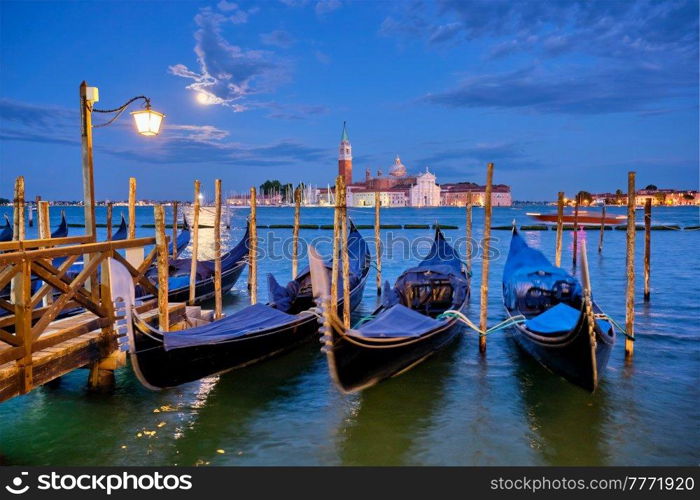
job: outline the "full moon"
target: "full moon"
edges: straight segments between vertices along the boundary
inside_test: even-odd
[[[198,102],[201,104],[207,105],[210,104],[211,100],[208,94],[201,92],[199,93],[198,93],[196,97]]]

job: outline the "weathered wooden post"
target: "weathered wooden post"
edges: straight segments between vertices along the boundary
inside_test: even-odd
[[[468,280],[471,281],[472,259],[473,248],[472,247],[472,218],[473,206],[472,193],[470,190],[467,194],[466,207],[466,265]]]
[[[165,218],[163,206],[157,203],[154,208],[154,214],[156,230],[157,263],[158,279],[158,298],[159,320],[159,328],[163,331],[168,331],[169,327],[168,292],[168,245],[165,230]]]
[[[480,309],[480,328],[481,332],[487,331],[488,311],[488,282],[490,258],[490,243],[492,202],[491,198],[493,178],[494,163],[488,163],[487,168],[487,175],[485,191],[484,210],[483,248],[482,261]],[[482,334],[479,339],[479,346],[481,354],[486,352],[486,336]]]
[[[635,186],[635,172],[632,171],[628,173],[628,205],[626,241],[626,265],[627,279],[626,302],[626,321],[625,327],[627,335],[625,343],[625,347],[626,359],[631,359],[634,352],[634,314],[635,269],[634,267],[635,247],[635,230],[636,232],[635,217],[636,191]]]
[[[292,249],[292,279],[296,278],[298,270],[298,250],[299,228],[300,220],[301,194],[301,189],[298,185],[294,192],[294,200],[295,202],[294,219]]]
[[[129,217],[128,232],[128,239],[134,239],[136,230],[136,211],[135,207],[136,201],[136,180],[133,176],[129,180],[129,187],[128,210]]]
[[[13,227],[13,240],[25,240],[25,181],[23,176],[17,176],[15,183],[13,204],[14,202]]]
[[[644,215],[645,229],[645,242],[644,265],[644,301],[647,302],[650,300],[650,262],[651,240],[651,198],[646,198]]]
[[[338,260],[339,254],[340,222],[341,215],[340,212],[340,186],[344,179],[341,175],[336,178],[335,191],[335,200],[334,221],[332,253],[331,286],[331,298],[330,302],[331,310],[334,314],[337,314],[338,291],[338,272],[339,264]]]
[[[598,249],[598,253],[602,253],[604,236],[605,228],[605,220],[606,208],[605,203],[602,207],[601,218],[601,222],[599,240]]]
[[[345,328],[350,328],[351,313],[350,298],[350,287],[348,241],[348,230],[347,207],[346,187],[344,177],[342,177],[339,196],[340,200],[341,214],[341,246],[342,266],[343,288],[343,321]]]
[[[172,205],[173,209],[172,237],[171,242],[172,240],[172,257],[173,259],[177,258],[178,252],[177,246],[178,224],[178,202],[174,201]]]
[[[592,295],[586,245],[586,240],[581,241],[581,272],[585,313],[587,316],[589,343],[591,359],[596,359],[596,351],[597,343],[594,329],[595,319],[592,304]],[[593,362],[592,367],[593,388],[597,386],[598,379],[597,364]]]
[[[382,259],[380,224],[380,219],[381,199],[379,191],[375,191],[374,196],[375,213],[374,222],[375,253],[376,263],[376,279],[377,295],[381,295],[382,287],[381,269],[382,269],[381,263]]]
[[[199,226],[200,204],[200,181],[195,179],[194,184],[193,228],[192,239],[192,250],[189,287],[189,298],[188,302],[191,306],[195,304],[196,294],[196,275],[198,255],[198,240]]]
[[[577,264],[578,242],[578,234],[579,228],[578,221],[579,209],[580,197],[577,193],[575,200],[574,211],[573,243],[572,264],[575,269]]]
[[[222,317],[222,295],[221,272],[221,186],[221,179],[215,179],[215,210],[214,233],[215,267],[214,281],[215,299],[215,316],[217,320]]]
[[[50,222],[49,217],[49,203],[46,201],[39,201],[37,207],[38,230],[39,234],[39,239],[47,239],[51,238]]]
[[[250,224],[249,275],[249,282],[250,300],[251,304],[257,304],[257,232],[256,209],[256,188],[251,186],[250,191]]]
[[[107,205],[106,217],[107,235],[107,240],[110,241],[112,240],[113,224],[113,203],[109,202]]]
[[[51,239],[49,204],[47,201],[38,201],[37,208],[38,230],[40,239]],[[42,306],[45,307],[53,303],[53,295],[50,290],[42,299]]]
[[[555,256],[555,265],[560,268],[561,265],[562,244],[563,236],[563,220],[564,198],[564,192],[558,192],[557,207],[557,218],[556,233]]]
[[[132,176],[129,180],[128,214],[129,218],[128,225],[128,239],[134,239],[136,236],[136,179]],[[142,247],[126,248],[126,259],[131,265],[137,268],[140,266],[144,259],[144,250]]]

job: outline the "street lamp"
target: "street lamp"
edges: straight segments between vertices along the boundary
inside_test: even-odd
[[[132,112],[138,134],[146,136],[154,136],[158,134],[165,115],[151,109],[150,99],[145,96],[134,97],[118,108],[101,110],[94,108],[93,104],[99,101],[98,87],[89,87],[84,80],[80,86],[82,161],[84,196],[85,226],[87,234],[94,240],[96,235],[93,160],[93,152],[92,129],[108,126],[119,118],[129,105],[138,100],[144,100],[144,109]],[[106,122],[98,125],[92,125],[92,112],[114,114],[112,118]]]

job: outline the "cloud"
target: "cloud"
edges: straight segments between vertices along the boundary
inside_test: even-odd
[[[323,115],[330,111],[328,107],[323,105],[288,105],[275,102],[270,103],[266,103],[265,107],[272,110],[267,116],[271,118],[289,120],[301,120],[313,116]]]
[[[275,46],[282,48],[288,48],[292,46],[296,41],[291,34],[283,30],[274,30],[273,32],[260,34],[260,38],[262,43],[266,45],[270,45]]]
[[[469,76],[447,90],[435,91],[424,98],[426,102],[451,107],[481,107],[518,109],[549,113],[591,114],[617,112],[656,113],[669,108],[667,100],[676,98],[697,99],[698,75],[698,3],[693,0],[679,0],[670,2],[589,0],[515,2],[508,0],[442,0],[438,2],[413,2],[407,7],[403,4],[384,19],[379,29],[381,35],[394,37],[401,43],[423,42],[429,47],[439,46],[470,50],[483,54],[481,69],[469,68]],[[515,62],[521,66],[518,70],[504,72],[502,68]],[[521,62],[525,57],[536,62],[524,67]]]
[[[53,106],[43,106],[26,103],[5,98],[0,98],[0,119],[5,122],[14,122],[26,126],[45,128],[55,128],[65,125],[66,121],[76,119],[79,112]]]
[[[696,83],[691,76],[680,73],[669,75],[658,69],[643,67],[630,67],[624,68],[608,67],[592,71],[574,67],[553,72],[536,65],[510,72],[485,74],[467,78],[451,89],[427,95],[422,99],[426,102],[452,108],[474,108],[481,107],[503,109],[526,109],[543,113],[600,114],[619,112],[630,112],[649,113],[658,102],[673,98],[698,96]]]
[[[195,71],[183,64],[176,64],[169,67],[171,74],[194,81],[186,88],[206,96],[208,104],[217,104],[232,108],[235,112],[247,109],[245,98],[254,94],[269,92],[288,78],[287,69],[283,63],[277,60],[270,51],[248,49],[229,43],[222,34],[223,26],[229,22],[235,22],[231,18],[205,7],[194,18],[198,28],[194,35],[196,42],[194,49],[199,67],[199,71]]]
[[[319,0],[315,6],[315,11],[317,15],[322,16],[338,9],[343,6],[341,0]]]

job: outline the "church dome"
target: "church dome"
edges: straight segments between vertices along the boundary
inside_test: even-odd
[[[406,177],[407,173],[406,167],[402,164],[400,159],[398,155],[397,155],[394,161],[394,163],[390,169],[390,175],[393,177]]]

